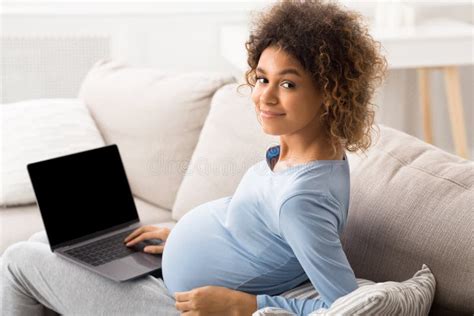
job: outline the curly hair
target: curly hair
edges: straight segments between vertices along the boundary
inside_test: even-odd
[[[371,37],[361,15],[355,12],[342,9],[335,4],[320,0],[298,1],[282,1],[272,5],[270,9],[257,15],[245,46],[248,54],[247,62],[250,68],[245,74],[245,83],[238,86],[250,86],[253,91],[256,81],[256,69],[262,52],[269,46],[276,45],[298,61],[311,76],[314,86],[322,95],[324,109],[321,118],[335,154],[337,146],[339,143],[349,152],[366,151],[371,145],[371,131],[375,117],[372,100],[375,90],[385,77],[387,65],[386,59],[379,52],[380,44]]]

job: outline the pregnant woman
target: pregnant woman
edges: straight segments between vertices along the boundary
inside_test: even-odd
[[[131,233],[124,242],[131,246],[143,240],[158,238],[166,241],[162,246],[149,246],[142,251],[163,254],[162,279],[151,275],[128,282],[117,283],[56,257],[45,243],[30,241],[16,243],[5,251],[1,276],[1,315],[40,315],[43,305],[61,314],[88,315],[250,315],[258,309],[268,306],[280,307],[303,316],[319,308],[329,308],[336,299],[357,289],[356,278],[341,245],[340,238],[348,218],[350,183],[350,172],[346,152],[365,151],[371,144],[370,132],[375,118],[371,100],[377,83],[381,82],[386,66],[385,59],[379,55],[376,43],[368,34],[357,15],[330,4],[319,1],[283,1],[273,5],[258,18],[246,44],[249,68],[245,76],[246,85],[250,86],[257,119],[264,133],[279,136],[279,145],[268,148],[261,160],[246,171],[233,195],[204,203],[189,211],[171,230],[163,227],[144,226]],[[287,299],[280,294],[309,280],[321,296],[317,299]]]

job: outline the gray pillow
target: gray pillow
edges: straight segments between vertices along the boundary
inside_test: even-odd
[[[402,282],[395,282],[391,281],[375,283],[372,281],[361,279],[357,279],[359,288],[333,302],[329,309],[322,308],[312,312],[307,316],[354,315],[378,315],[417,316],[428,315],[434,298],[436,283],[434,276],[431,272],[427,265],[423,264],[421,270],[417,271],[412,278]],[[281,295],[288,298],[318,298],[319,294],[309,282],[303,285],[289,291],[282,293]],[[297,316],[293,313],[279,308],[271,307],[265,307],[253,313],[252,316]]]

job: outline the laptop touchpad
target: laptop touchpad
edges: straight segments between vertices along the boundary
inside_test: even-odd
[[[122,259],[119,261],[129,264],[133,266],[143,266],[147,268],[159,268],[161,267],[162,255],[160,254],[155,255],[153,254],[148,254],[140,252],[137,252]]]

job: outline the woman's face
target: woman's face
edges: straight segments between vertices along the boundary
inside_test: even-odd
[[[256,71],[257,82],[252,92],[252,99],[255,105],[255,109],[265,133],[275,135],[292,134],[296,132],[302,132],[306,131],[305,135],[314,135],[319,131],[320,127],[319,118],[322,107],[322,99],[319,93],[313,84],[310,76],[296,59],[274,46],[270,46],[264,50],[260,58]],[[278,114],[276,115],[265,115],[266,110]]]

